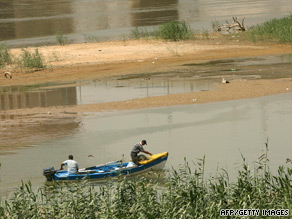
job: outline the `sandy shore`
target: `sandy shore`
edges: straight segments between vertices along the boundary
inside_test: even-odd
[[[183,64],[194,63],[200,63],[212,60],[243,57],[253,57],[266,55],[287,54],[292,54],[292,45],[275,44],[261,45],[241,43],[237,40],[231,41],[215,39],[209,40],[170,42],[155,40],[137,40],[91,43],[77,44],[62,46],[50,46],[37,48],[43,57],[48,68],[38,71],[34,71],[26,69],[18,69],[12,66],[8,66],[4,71],[9,71],[13,73],[13,79],[9,80],[1,76],[0,86],[15,85],[34,84],[48,82],[67,82],[79,80],[87,80],[129,74],[139,74],[153,72],[174,71]],[[21,49],[12,49],[11,52],[15,57],[21,53]],[[34,52],[35,48],[28,48],[30,50]]]

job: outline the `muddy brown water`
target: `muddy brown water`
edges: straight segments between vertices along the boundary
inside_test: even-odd
[[[161,1],[153,0],[60,0],[17,0],[13,1],[9,0],[1,0],[0,7],[0,41],[5,42],[10,46],[21,46],[53,43],[57,43],[56,34],[59,32],[67,36],[70,42],[82,42],[97,41],[107,39],[119,39],[127,37],[135,27],[146,27],[150,31],[159,24],[175,20],[183,20],[190,24],[192,28],[198,31],[211,30],[213,21],[222,24],[227,20],[231,21],[232,16],[237,16],[240,21],[245,17],[245,23],[246,27],[291,14],[292,8],[291,0],[263,0],[259,1],[249,0],[240,1],[226,0],[165,0]]]
[[[25,130],[20,130],[19,135],[29,135],[36,140],[29,144],[29,148],[19,149],[8,155],[0,155],[0,160],[2,164],[0,174],[0,193],[1,199],[7,199],[15,188],[19,186],[22,180],[26,181],[31,180],[35,187],[45,185],[45,179],[42,175],[43,168],[53,166],[58,169],[61,162],[67,159],[68,154],[73,154],[81,168],[123,158],[126,160],[130,159],[130,151],[133,145],[142,139],[147,139],[148,143],[145,149],[153,153],[169,152],[169,158],[165,169],[177,168],[184,163],[184,157],[191,163],[206,156],[206,177],[216,173],[217,169],[224,168],[229,172],[231,179],[235,177],[242,163],[241,154],[245,157],[252,170],[255,161],[265,152],[265,144],[268,138],[269,149],[268,153],[270,169],[274,172],[279,165],[291,166],[291,163],[286,164],[286,158],[292,158],[292,93],[257,98],[184,106],[167,107],[119,112],[103,112],[89,115],[78,118],[73,118],[60,119],[50,126],[38,127],[29,133]],[[1,132],[14,132],[9,127]]]

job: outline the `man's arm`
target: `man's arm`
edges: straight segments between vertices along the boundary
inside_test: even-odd
[[[63,168],[65,164],[63,163],[62,162],[60,170],[63,170]]]
[[[153,154],[145,150],[143,152],[152,156]]]

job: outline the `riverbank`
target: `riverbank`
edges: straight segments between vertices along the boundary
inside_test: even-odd
[[[292,54],[292,45],[282,44],[265,44],[267,45],[240,42],[239,40],[234,40],[230,41],[221,36],[214,35],[210,40],[191,40],[176,42],[170,42],[158,40],[136,40],[105,42],[95,43],[73,44],[62,46],[53,46],[39,47],[38,49],[45,61],[47,68],[35,70],[27,69],[20,69],[14,66],[9,66],[3,69],[3,72],[8,71],[12,72],[13,76],[12,80],[2,78],[0,81],[0,86],[22,85],[37,84],[52,82],[71,82],[107,78],[115,76],[156,72],[174,71],[185,64],[194,63],[202,63],[210,61],[231,58],[253,57],[269,55],[288,54]],[[21,54],[21,49],[11,49],[10,52],[15,58]],[[33,51],[37,48],[28,48],[28,51]]]
[[[45,61],[47,68],[39,71],[21,70],[8,66],[4,71],[11,71],[13,75],[12,79],[1,78],[0,82],[0,86],[21,85],[39,84],[48,83],[67,83],[79,81],[79,82],[97,79],[111,78],[116,76],[136,74],[145,77],[145,73],[160,72],[173,72],[180,68],[186,64],[198,64],[216,60],[234,58],[253,57],[269,55],[288,54],[292,54],[292,45],[274,44],[257,44],[242,42],[236,39],[230,41],[223,36],[213,35],[212,39],[206,40],[183,41],[177,42],[170,42],[158,40],[137,40],[76,44],[61,46],[49,46],[37,48]],[[125,110],[154,107],[212,102],[257,97],[287,92],[291,92],[292,88],[292,78],[278,79],[276,75],[273,80],[250,80],[242,79],[232,80],[232,83],[217,85],[213,90],[197,92],[145,98],[132,100],[104,103],[99,103],[75,106],[56,107],[14,110],[8,110],[3,114],[14,114],[52,112],[60,113],[65,112],[77,113],[84,112],[95,112],[107,110]],[[11,49],[11,53],[15,58],[21,53],[21,49]],[[28,48],[32,51],[36,48]]]

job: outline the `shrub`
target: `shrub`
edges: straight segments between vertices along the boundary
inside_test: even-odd
[[[11,64],[12,62],[12,60],[11,55],[10,55],[8,50],[6,44],[2,43],[0,46],[0,67],[4,67],[7,64]]]
[[[18,64],[23,67],[32,68],[44,68],[46,67],[43,62],[42,57],[37,48],[34,53],[30,53],[28,50],[24,49],[22,49],[22,53],[18,61]]]
[[[148,32],[146,28],[142,29],[144,28],[142,28],[137,27],[131,31],[131,37],[135,39],[138,39],[151,36],[152,34]]]
[[[249,31],[245,32],[247,33],[251,40],[255,41],[270,40],[274,40],[279,42],[280,43],[291,43],[292,41],[292,15],[290,15],[290,16],[278,19],[274,19],[270,21],[263,23],[263,24],[252,27]]]
[[[190,39],[193,33],[192,32],[189,25],[184,21],[173,21],[160,25],[158,28],[157,32],[157,36],[163,39],[169,39],[167,40],[177,41],[181,40]]]
[[[68,37],[64,35],[61,31],[58,31],[56,34],[56,39],[59,44],[60,45],[64,46],[64,45],[68,44]]]

